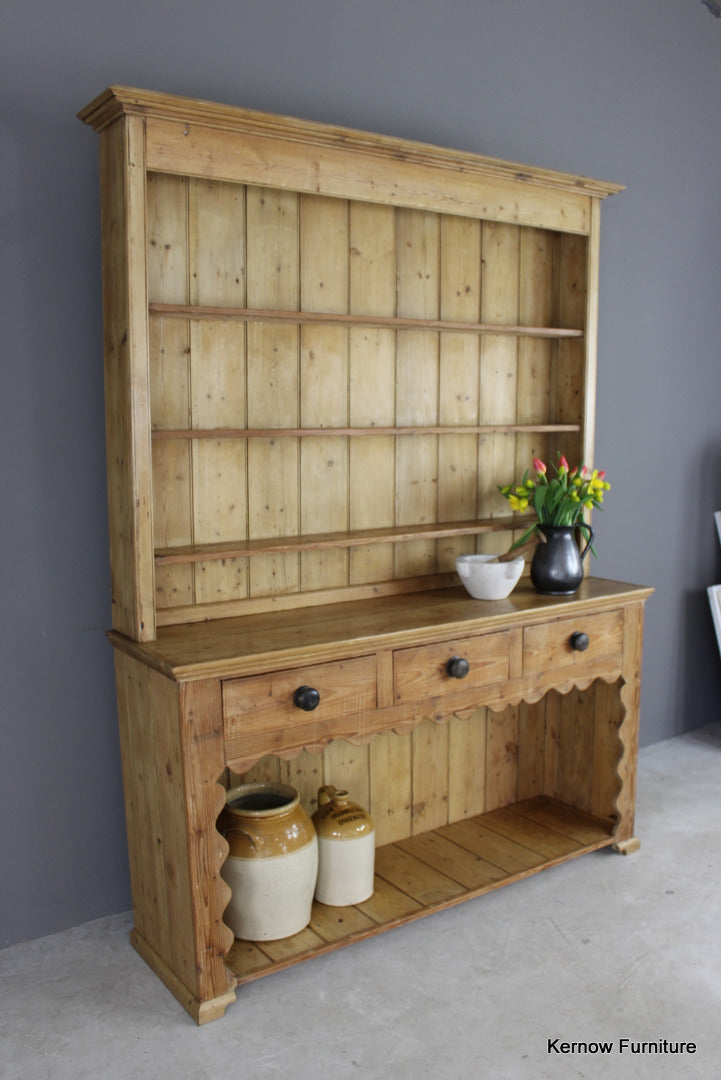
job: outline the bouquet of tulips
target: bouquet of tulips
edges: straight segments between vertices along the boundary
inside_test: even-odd
[[[605,470],[590,470],[584,465],[570,468],[564,454],[559,454],[557,464],[551,466],[556,474],[550,477],[547,465],[538,458],[534,459],[532,470],[527,470],[520,484],[499,486],[500,493],[508,500],[512,510],[523,512],[530,508],[535,512],[537,519],[512,546],[512,550],[528,542],[538,531],[541,525],[577,527],[588,540],[592,536],[589,527],[582,519],[584,510],[592,507],[601,508],[605,492],[610,490],[610,484],[605,478]]]

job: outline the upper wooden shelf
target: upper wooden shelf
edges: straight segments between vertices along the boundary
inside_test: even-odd
[[[458,425],[373,427],[267,428],[164,429],[158,428],[152,429],[152,438],[157,440],[190,439],[196,440],[211,439],[263,439],[317,437],[345,437],[427,435],[479,435],[499,433],[547,434],[580,431],[580,424],[495,424],[491,425]]]
[[[159,303],[149,303],[150,315],[197,320],[228,320],[278,322],[297,324],[332,325],[398,330],[422,330],[442,332],[520,336],[556,339],[583,338],[583,331],[578,329],[470,322],[455,320],[377,316],[343,313],[309,312],[294,310],[257,309],[234,307]]]
[[[351,532],[332,532],[319,534],[276,537],[252,540],[239,540],[158,548],[155,553],[156,565],[200,562],[265,554],[356,547],[379,543],[404,542],[421,539],[441,539],[445,537],[463,536],[525,528],[534,518],[518,515],[513,517],[506,516],[490,519],[387,527]]]

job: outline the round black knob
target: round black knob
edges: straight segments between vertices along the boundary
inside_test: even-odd
[[[589,638],[587,634],[583,632],[574,632],[570,637],[569,642],[572,649],[576,651],[582,652],[588,649],[589,645]]]
[[[463,679],[469,674],[469,663],[467,659],[460,657],[453,657],[448,660],[446,667],[447,675],[457,679]]]
[[[320,699],[320,694],[318,690],[309,686],[305,685],[297,688],[294,693],[293,698],[294,704],[299,708],[305,711],[312,711],[319,705]]]

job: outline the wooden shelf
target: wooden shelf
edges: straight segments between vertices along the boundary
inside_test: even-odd
[[[566,328],[419,318],[411,318],[340,313],[315,312],[291,310],[257,309],[236,307],[176,304],[152,302],[148,305],[150,314],[166,317],[199,320],[236,320],[250,322],[281,322],[295,324],[332,325],[397,330],[423,330],[441,332],[524,336],[555,339],[583,338],[583,330]]]
[[[491,532],[521,529],[527,526],[534,520],[532,516],[518,516],[478,520],[388,527],[355,532],[333,532],[311,535],[275,537],[251,540],[242,539],[217,543],[182,545],[155,549],[155,565],[199,562],[252,556],[261,554],[358,547],[380,543],[405,542],[421,539],[438,539]]]
[[[311,924],[297,935],[279,941],[258,943],[236,940],[225,961],[240,985],[246,982],[459,903],[579,855],[612,844],[611,825],[554,800],[539,796],[376,849],[375,893],[369,900],[353,907],[335,908],[314,902]]]
[[[249,429],[241,428],[193,429],[153,429],[152,438],[158,440],[191,439],[195,440],[210,439],[271,439],[297,437],[347,437],[425,435],[473,435],[513,433],[547,433],[577,432],[581,430],[579,424],[538,424],[457,425],[433,426],[368,427],[278,428]]]

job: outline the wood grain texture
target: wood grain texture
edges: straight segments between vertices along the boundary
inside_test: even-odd
[[[221,917],[230,893],[220,877],[220,867],[228,847],[215,830],[215,822],[223,803],[223,789],[216,783],[224,768],[222,728],[219,722],[220,691],[217,682],[200,682],[179,691],[177,685],[122,653],[115,654],[135,931],[174,978],[173,991],[183,988],[181,1001],[187,1007],[228,995],[232,987],[223,960],[233,940]]]
[[[145,234],[145,172],[143,126],[139,118],[127,116],[103,131],[100,141],[100,168],[105,378],[106,443],[113,627],[138,640],[151,640],[155,635],[151,457],[149,441],[150,422],[147,347],[147,308]]]

